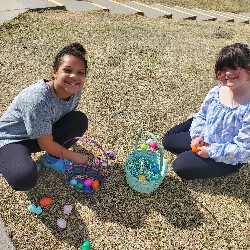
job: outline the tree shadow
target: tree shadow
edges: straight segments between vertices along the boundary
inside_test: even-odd
[[[249,189],[250,185],[249,180],[249,169],[250,169],[249,165],[245,165],[237,172],[233,174],[224,177],[208,179],[200,180],[189,181],[185,181],[186,184],[187,182],[188,187],[197,191],[202,192],[208,193],[214,195],[221,195],[232,196],[240,199],[244,202],[249,205],[250,203]]]

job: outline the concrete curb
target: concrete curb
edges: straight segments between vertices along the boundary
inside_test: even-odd
[[[0,217],[0,249],[3,250],[16,250],[16,249],[13,244],[7,233],[6,227],[5,226]]]

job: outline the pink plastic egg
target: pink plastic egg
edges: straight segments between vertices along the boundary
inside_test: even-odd
[[[90,187],[92,185],[93,181],[92,179],[86,179],[83,184],[84,184],[85,187]]]
[[[150,142],[149,146],[153,148],[157,148],[158,147],[156,142],[155,141],[151,141],[153,142]]]

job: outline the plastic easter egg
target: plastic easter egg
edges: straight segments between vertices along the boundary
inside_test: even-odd
[[[149,150],[156,152],[157,150],[157,148],[149,147]]]
[[[101,156],[103,154],[99,151],[97,151],[96,154],[97,156]]]
[[[83,189],[83,184],[81,183],[77,183],[75,186],[75,188],[79,189]]]
[[[147,146],[148,145],[154,140],[152,139],[148,139],[146,142]]]
[[[150,142],[149,146],[153,148],[157,148],[158,146],[156,142],[155,141],[151,141],[153,142]]]
[[[93,181],[93,182],[91,186],[93,190],[96,190],[100,188],[100,182],[97,180]]]
[[[107,162],[103,161],[102,164],[103,167],[107,167]]]
[[[97,157],[94,158],[94,163],[98,165],[100,163],[100,159]]]
[[[199,148],[198,150],[196,146],[192,146],[192,152],[197,153],[200,151]]]
[[[34,213],[36,209],[36,205],[34,204],[30,204],[28,207],[28,211],[32,212],[33,213]]]
[[[53,200],[52,199],[48,197],[45,197],[40,200],[40,204],[42,207],[46,207],[51,205],[53,202]]]
[[[88,241],[86,241],[82,244],[81,249],[84,250],[91,250],[91,243]]]
[[[89,186],[84,186],[83,189],[84,191],[88,191],[88,192],[92,191],[92,188]]]
[[[70,183],[71,186],[75,186],[77,184],[77,180],[76,179],[72,179],[71,178]]]
[[[140,147],[141,149],[146,150],[148,148],[147,144],[142,144]]]
[[[61,218],[57,220],[57,223],[58,227],[63,229],[66,228],[67,224],[67,222],[62,218]]]
[[[84,184],[85,187],[90,187],[92,185],[93,181],[92,179],[86,179],[83,184]]]
[[[159,170],[157,167],[154,167],[150,170],[155,174],[157,174]]]
[[[42,213],[42,209],[39,205],[35,210],[34,213],[38,215],[40,215]]]
[[[110,150],[108,151],[106,151],[107,156],[110,158],[114,158],[115,156],[114,152]]]
[[[140,175],[139,178],[141,181],[146,181],[146,177],[144,175]]]
[[[72,209],[72,205],[68,204],[69,205],[65,205],[64,208],[64,214],[68,214],[67,215],[71,213]]]
[[[77,178],[76,181],[77,179],[77,183],[82,183],[83,185],[85,180],[81,178]]]

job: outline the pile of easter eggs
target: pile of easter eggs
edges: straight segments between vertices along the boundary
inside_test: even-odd
[[[94,157],[94,163],[97,165],[104,166],[102,167],[107,167],[107,165],[108,165],[106,161],[105,161],[100,157],[102,157],[102,153],[99,151],[97,151]]]
[[[150,152],[146,152],[148,153],[144,155],[143,154],[135,158],[133,162],[129,165],[130,171],[133,176],[143,182],[148,181],[154,181],[159,179],[160,175],[159,171],[158,164],[155,163],[150,156]],[[145,143],[140,145],[140,150],[149,150],[157,153],[158,151],[158,146],[157,142],[152,139],[148,139]]]
[[[94,180],[90,178],[85,179],[81,179],[79,178],[77,179],[71,179],[70,181],[70,185],[74,187],[79,190],[83,190],[89,192],[95,191],[99,189],[100,188],[100,184],[99,180]]]

